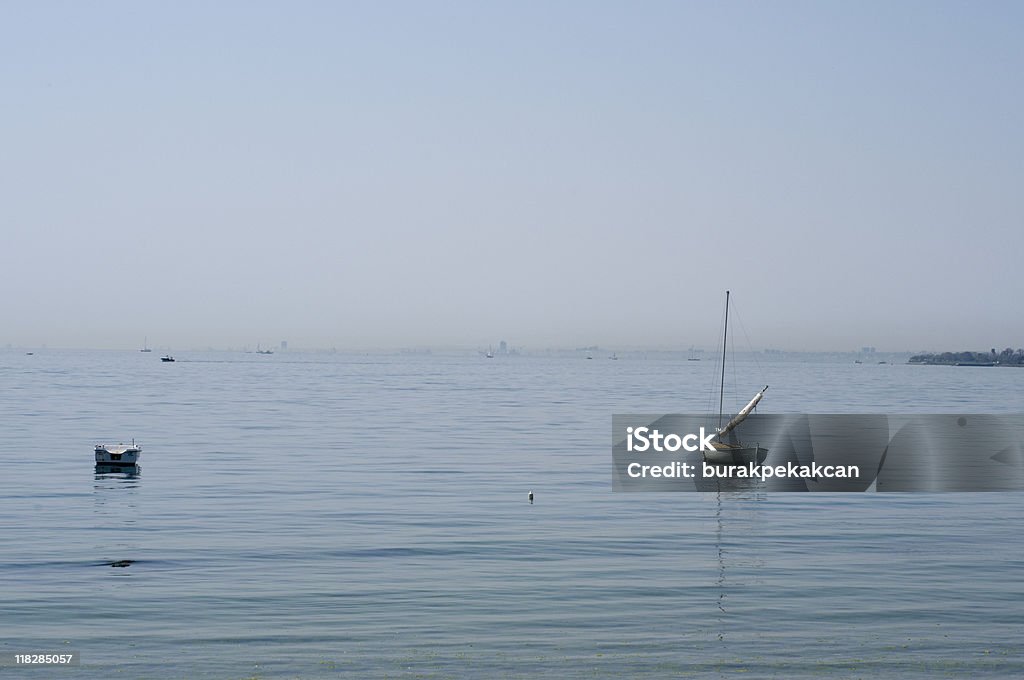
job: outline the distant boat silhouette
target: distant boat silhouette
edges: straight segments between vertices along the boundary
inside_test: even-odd
[[[164,362],[174,362],[176,361],[174,357],[168,354],[162,357],[161,356],[161,361]]]
[[[153,351],[148,347],[148,338],[147,336],[144,340],[144,347],[138,351],[142,352],[149,352]]]

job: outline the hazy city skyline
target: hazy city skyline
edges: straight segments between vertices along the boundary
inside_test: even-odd
[[[8,103],[2,110],[2,346],[103,347],[240,347],[289,341],[291,347],[471,347],[500,341],[527,347],[714,347],[727,287],[752,346],[794,350],[981,350],[1024,345],[1024,319],[1015,310],[1024,288],[1018,254],[1024,245],[1024,145],[1021,134],[1024,6],[1017,3],[464,3],[41,3],[0,6],[0,77]]]

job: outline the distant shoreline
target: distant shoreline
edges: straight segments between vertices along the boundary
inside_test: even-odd
[[[965,351],[959,352],[929,353],[912,356],[907,362],[911,364],[986,367],[1004,366],[1019,367],[1024,367],[1024,349],[1005,348],[1001,353],[992,348],[989,352],[975,352]]]

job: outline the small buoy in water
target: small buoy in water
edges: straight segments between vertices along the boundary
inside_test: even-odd
[[[534,500],[534,494],[532,490],[528,492],[528,499],[531,504],[533,504]]]

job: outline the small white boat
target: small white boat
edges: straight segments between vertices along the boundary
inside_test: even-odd
[[[133,439],[132,444],[128,445],[121,443],[114,445],[97,444],[95,447],[95,461],[97,465],[118,466],[133,466],[138,463],[138,459],[141,453],[141,445],[136,445]]]
[[[176,361],[174,357],[170,355],[166,355],[162,357],[161,356],[161,361],[164,362],[174,362]]]

